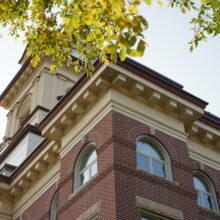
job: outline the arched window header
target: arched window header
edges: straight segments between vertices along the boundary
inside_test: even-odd
[[[22,101],[20,105],[18,110],[17,117],[21,120],[30,112],[31,104],[31,94],[28,94]]]
[[[214,185],[213,184],[211,180],[203,173],[199,171],[195,171],[193,177],[193,181],[195,189],[197,192],[197,204],[201,207],[217,211],[219,210],[218,207],[217,202]]]
[[[161,143],[151,136],[143,135],[144,136],[139,136],[136,141],[137,162],[137,168],[143,170],[161,177],[166,178],[171,180],[172,179],[171,170],[171,166],[169,157],[166,151],[162,145]]]

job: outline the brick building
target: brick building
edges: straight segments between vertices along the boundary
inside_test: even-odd
[[[44,58],[37,67],[33,68],[30,63],[30,59],[24,55],[19,62],[23,65],[0,97],[0,106],[9,109],[7,117],[8,121],[5,136],[1,145],[0,166],[0,220],[7,220],[114,220],[212,220],[220,219],[219,209],[220,195],[220,119],[204,110],[208,103],[183,90],[183,86],[160,74],[130,59],[123,62],[105,64],[95,63],[96,70],[92,78],[88,77],[86,73],[74,73],[71,68],[59,68],[56,74],[49,73],[50,60]]]

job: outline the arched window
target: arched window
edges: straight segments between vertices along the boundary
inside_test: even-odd
[[[170,161],[168,155],[161,144],[156,140],[153,138],[149,136],[142,136],[137,139],[136,143],[137,161],[137,168],[143,170],[161,177],[171,179],[171,172]]]
[[[50,220],[58,220],[58,217],[57,212],[59,200],[59,196],[58,191],[54,196],[51,203],[50,214]]]
[[[194,186],[197,192],[197,204],[202,207],[218,211],[217,201],[216,199],[214,187],[210,180],[203,174],[199,172],[196,172],[193,177],[193,180]]]
[[[19,118],[20,122],[25,118],[30,111],[31,105],[31,94],[28,94],[22,101],[20,105],[18,110],[17,117]]]
[[[94,143],[88,143],[80,154],[77,161],[74,174],[74,188],[75,190],[86,183],[87,182],[95,175],[97,174],[97,156],[96,149]]]

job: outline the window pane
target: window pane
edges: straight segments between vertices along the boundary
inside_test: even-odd
[[[89,169],[87,169],[81,174],[80,179],[80,181],[81,185],[82,185],[87,182],[90,178]]]
[[[150,170],[149,163],[149,159],[146,157],[140,154],[137,154],[137,167],[141,169],[149,172]]]
[[[91,165],[91,177],[95,175],[97,172],[97,161]]]
[[[97,156],[95,148],[90,154],[87,161],[86,165],[91,164],[97,157]]]
[[[157,175],[162,177],[166,177],[165,172],[165,167],[163,163],[153,160],[152,161],[153,169],[153,173]]]
[[[164,160],[163,156],[159,153],[155,147],[150,144],[146,142],[141,141],[137,141],[136,144],[137,147],[137,151],[144,153],[144,154],[149,155],[156,159],[163,160]]]
[[[204,203],[204,206],[209,209],[213,209],[211,201],[211,197],[209,195],[203,194],[202,195]]]
[[[202,206],[201,193],[199,192],[197,192],[197,204],[200,206]]]
[[[80,168],[80,171],[84,169],[85,167],[89,166],[92,162],[96,160],[97,158],[96,150],[94,149],[93,148],[90,152],[89,151],[85,157],[85,159],[84,159]]]
[[[195,188],[201,190],[205,192],[209,192],[209,190],[205,183],[199,178],[197,177],[193,177],[193,180]]]

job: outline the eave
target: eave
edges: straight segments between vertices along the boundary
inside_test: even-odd
[[[205,123],[211,126],[212,127],[217,129],[220,130],[220,118],[214,115],[209,112],[205,111],[203,117],[199,119],[200,121]]]
[[[89,105],[89,107],[94,106],[100,94],[109,89],[114,89],[119,90],[123,93],[132,97],[137,96],[144,104],[149,105],[166,112],[168,114],[183,122],[186,127],[190,124],[197,120],[205,113],[203,108],[207,103],[183,91],[181,86],[170,80],[168,84],[168,78],[163,79],[162,76],[155,76],[154,80],[151,72],[149,81],[148,72],[133,73],[127,66],[127,70],[119,65],[122,63],[116,64],[112,64],[106,65],[98,63],[96,66],[96,70],[92,78],[88,77],[86,72],[78,81],[48,114],[38,126],[42,130],[42,134],[48,138],[57,141],[64,136],[68,126],[75,124],[78,119],[85,115]],[[178,91],[173,97],[173,90]],[[167,86],[162,86],[167,83]],[[131,61],[129,59],[130,64],[131,66]]]
[[[172,92],[177,95],[199,106],[204,109],[208,104],[209,103],[195,96],[190,93],[183,90],[183,86],[167,77],[148,67],[135,61],[135,60],[128,58],[126,58],[126,60],[122,62],[120,60],[116,63],[120,66],[144,78],[171,92]]]
[[[207,144],[219,152],[220,152],[220,119],[216,116],[208,112],[205,112],[203,116],[197,121],[196,121],[190,126],[188,130],[190,139],[191,138],[195,138],[201,143],[206,145]]]

